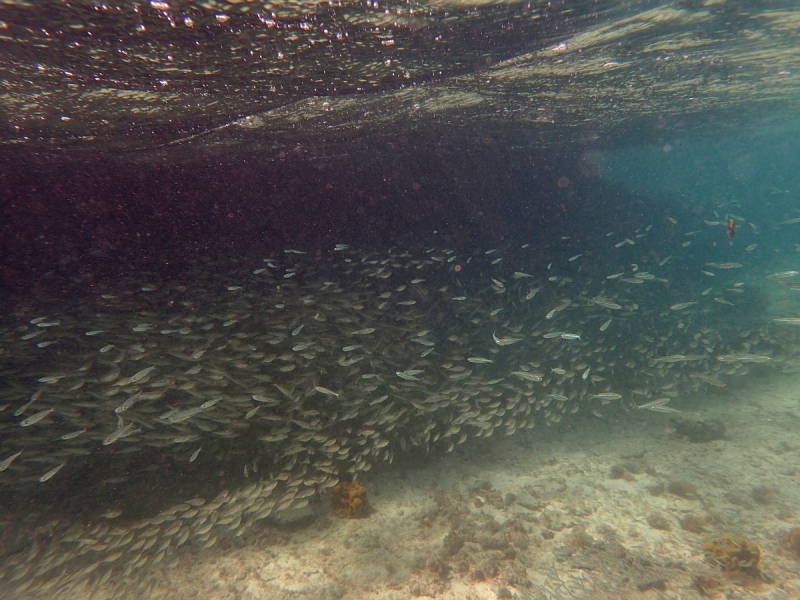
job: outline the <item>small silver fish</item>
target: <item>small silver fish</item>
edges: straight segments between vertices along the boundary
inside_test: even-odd
[[[531,289],[527,294],[526,293],[525,300],[530,300],[535,297],[536,293],[542,288],[539,287]]]
[[[126,411],[133,406],[135,402],[139,399],[141,393],[136,393],[124,401],[123,404],[114,409],[114,414],[119,414]]]
[[[22,451],[20,451],[8,457],[2,461],[0,461],[0,472],[4,471],[11,465],[14,460],[22,454]]]
[[[199,407],[201,410],[205,410],[212,407],[218,403],[222,400],[221,396],[220,398],[215,398],[207,401],[201,404]]]
[[[66,464],[66,460],[59,465],[48,471],[37,480],[41,483],[43,483],[47,481],[57,474]]]
[[[152,366],[138,372],[129,378],[131,383],[135,383],[141,380],[152,372],[156,367]]]
[[[21,427],[27,427],[35,424],[39,422],[55,411],[51,408],[46,410],[41,411],[22,421],[20,424]]]
[[[532,373],[524,371],[512,371],[511,374],[525,380],[539,382],[543,380],[543,375],[536,373]]]
[[[800,318],[776,318],[772,321],[791,325],[800,325]]]
[[[129,424],[119,428],[102,441],[102,445],[107,446],[112,444],[119,439],[140,430],[132,430],[134,423],[132,422]]]
[[[498,338],[495,332],[493,332],[493,339],[496,344],[500,346],[505,346],[520,342],[524,338],[516,338],[508,337]]]
[[[420,379],[415,376],[423,371],[413,370],[408,370],[406,371],[396,371],[396,375],[402,379],[413,381],[420,381]]]
[[[38,399],[43,394],[43,389],[40,389],[34,392],[28,402],[13,412],[13,416],[17,417],[22,415],[32,403]]]
[[[672,305],[670,307],[671,310],[676,311],[682,310],[698,303],[695,301],[691,301],[689,302],[683,302]]]
[[[665,397],[663,398],[659,398],[645,403],[637,406],[638,409],[651,409],[658,406],[662,406],[669,402],[672,399],[669,397]]]
[[[334,397],[339,398],[339,394],[327,388],[320,386],[316,386],[315,384],[314,389],[314,390],[325,395],[331,396]]]

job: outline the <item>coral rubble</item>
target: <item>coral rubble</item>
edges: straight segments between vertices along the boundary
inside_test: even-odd
[[[741,571],[752,574],[757,574],[760,558],[760,551],[758,546],[739,536],[726,535],[714,540],[705,542],[704,549],[706,556],[706,560],[719,566],[725,571]]]

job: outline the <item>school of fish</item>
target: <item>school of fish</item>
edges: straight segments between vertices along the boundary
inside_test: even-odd
[[[609,239],[603,260],[574,251],[544,266],[531,257],[528,271],[504,266],[504,254],[523,255],[530,245],[503,250],[483,249],[464,255],[447,248],[362,252],[340,243],[322,260],[297,248],[263,259],[262,265],[221,273],[210,262],[198,267],[190,283],[132,280],[127,288],[97,289],[70,307],[44,314],[15,314],[0,332],[3,367],[0,397],[0,489],[3,496],[26,494],[46,486],[77,495],[89,460],[102,459],[119,474],[115,484],[136,486],[135,457],[158,451],[174,470],[189,470],[208,481],[209,499],[197,496],[132,523],[115,523],[121,512],[109,506],[99,522],[74,525],[54,540],[36,542],[0,562],[0,584],[11,597],[92,597],[146,597],[158,585],[158,569],[177,566],[182,545],[210,549],[220,538],[241,536],[257,522],[314,503],[343,478],[353,478],[400,455],[447,453],[463,444],[580,418],[595,419],[630,410],[677,413],[676,398],[729,385],[731,378],[746,375],[752,367],[800,371],[797,339],[800,316],[730,313],[760,285],[795,287],[798,271],[748,272],[746,263],[702,262],[680,256],[688,248],[680,242],[663,251],[679,222],[669,217],[668,222]],[[236,490],[214,490],[212,474],[221,465],[238,471],[247,483]]]

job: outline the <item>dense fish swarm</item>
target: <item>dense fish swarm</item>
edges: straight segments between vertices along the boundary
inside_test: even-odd
[[[293,249],[237,272],[217,273],[212,263],[199,263],[191,284],[152,281],[99,290],[58,313],[27,315],[0,332],[0,356],[4,364],[0,397],[0,489],[4,498],[20,497],[50,485],[80,496],[90,461],[102,460],[108,483],[135,486],[136,470],[194,469],[200,479],[223,465],[254,481],[235,491],[223,491],[210,501],[197,496],[141,521],[115,525],[119,510],[109,510],[100,524],[76,524],[51,541],[36,541],[0,562],[0,585],[10,597],[53,597],[68,593],[126,598],[147,594],[159,584],[153,567],[175,566],[182,544],[208,548],[224,536],[240,536],[257,521],[308,505],[328,489],[404,452],[450,452],[465,441],[555,424],[577,413],[599,417],[629,409],[672,412],[680,394],[726,386],[729,378],[746,374],[753,364],[798,371],[796,316],[768,316],[761,286],[793,285],[797,272],[765,274],[745,266],[753,248],[741,250],[743,263],[697,261],[686,248],[705,233],[694,231],[683,237],[673,219],[625,235],[599,235],[593,251],[578,247],[547,264],[530,247],[477,250],[468,255],[442,248],[363,253],[340,244],[325,257]],[[135,458],[156,452],[167,461],[142,467]]]

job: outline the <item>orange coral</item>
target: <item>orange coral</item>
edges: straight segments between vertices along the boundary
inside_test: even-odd
[[[367,504],[366,489],[357,482],[342,482],[333,487],[331,500],[332,510],[335,515],[346,518],[357,518],[362,516]]]
[[[719,566],[725,571],[742,571],[753,574],[758,573],[758,567],[760,559],[760,550],[756,545],[739,536],[726,535],[718,539],[705,542],[704,549],[707,560]]]

